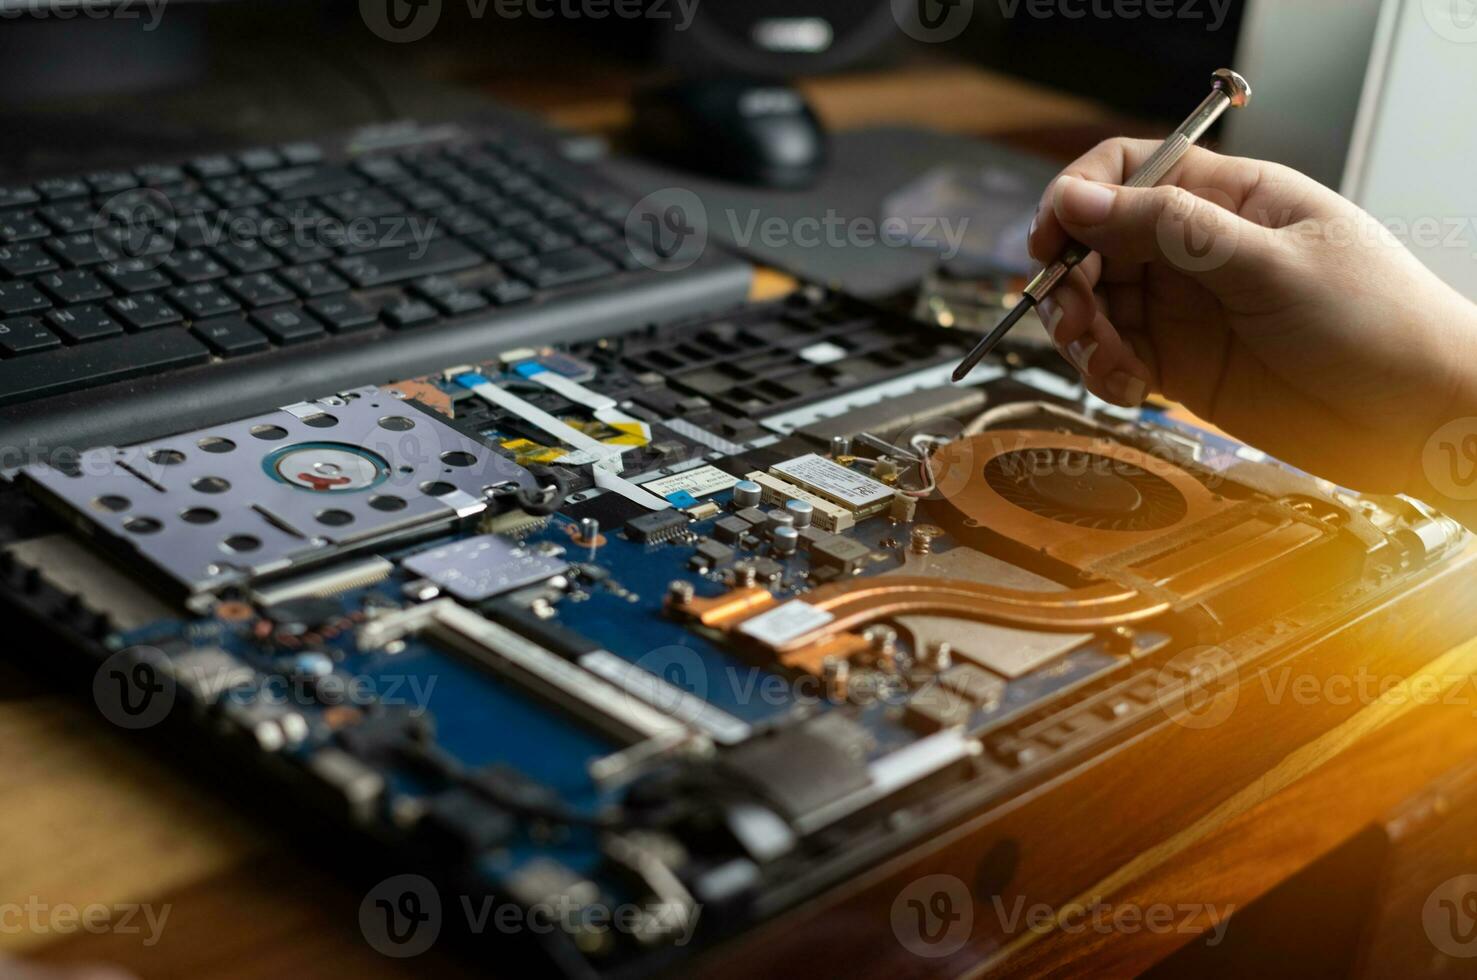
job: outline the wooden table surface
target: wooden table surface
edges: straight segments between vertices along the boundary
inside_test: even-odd
[[[372,953],[357,934],[357,909],[364,892],[327,868],[287,834],[153,758],[146,742],[121,734],[97,717],[86,702],[36,679],[23,665],[49,655],[44,643],[0,663],[0,902],[39,908],[105,906],[118,918],[129,903],[145,903],[167,918],[155,943],[139,916],[139,931],[9,928],[0,903],[0,952],[46,965],[110,962],[149,978],[261,978],[471,976],[469,967],[438,950],[407,962]],[[1400,797],[1477,748],[1469,711],[1439,710],[1379,702],[1247,786],[1214,813],[1102,882],[1099,894],[1171,902],[1183,894],[1243,905],[1352,835]],[[973,68],[920,66],[894,72],[843,76],[807,83],[805,89],[833,128],[903,121],[959,132],[1004,137],[1012,143],[1068,157],[1114,131],[1149,131],[1091,103]],[[1116,971],[1146,967],[1185,939],[1152,935],[1070,938],[1058,933],[1019,943],[1012,970],[1075,969],[1086,955]],[[618,86],[589,97],[586,85],[560,90],[509,83],[490,86],[497,97],[543,111],[561,124],[610,134],[626,119]],[[1477,669],[1477,643],[1448,653],[1436,666],[1445,675]]]

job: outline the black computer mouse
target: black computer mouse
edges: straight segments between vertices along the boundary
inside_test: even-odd
[[[827,137],[817,116],[797,89],[775,82],[730,78],[706,78],[674,82],[640,92],[634,99],[633,134],[638,152],[653,159],[716,178],[769,188],[798,189],[813,185],[825,167]]]

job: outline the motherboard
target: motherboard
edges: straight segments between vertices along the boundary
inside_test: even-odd
[[[436,373],[316,396],[252,418],[21,467],[6,492],[28,506],[0,554],[4,594],[84,652],[101,711],[127,728],[170,721],[253,760],[295,800],[336,814],[389,870],[416,869],[446,891],[550,912],[555,927],[536,934],[542,953],[564,972],[610,974],[671,967],[801,902],[969,812],[1013,795],[1172,708],[1227,660],[1241,662],[1293,632],[1318,629],[1438,564],[1464,540],[1460,526],[1409,499],[1361,497],[1274,462],[1161,406],[1126,412],[1091,400],[1067,375],[1019,361],[988,364],[963,386],[947,380],[964,347],[957,336],[819,290],[774,303],[572,347],[505,350]],[[169,693],[139,718],[142,690]]]

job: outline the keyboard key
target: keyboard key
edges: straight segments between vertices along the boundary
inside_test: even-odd
[[[199,179],[206,180],[225,176],[235,173],[237,169],[236,163],[228,156],[221,154],[198,157],[188,163],[186,168]]]
[[[270,343],[267,337],[259,330],[240,317],[229,316],[195,323],[191,328],[192,332],[201,339],[216,353],[225,358],[269,349]]]
[[[83,232],[50,239],[45,246],[59,259],[70,266],[79,267],[114,261],[119,257],[112,249],[102,244],[97,236],[90,232]]]
[[[322,159],[322,151],[316,144],[309,142],[296,142],[281,146],[279,149],[283,159],[288,165],[295,165],[315,163]]]
[[[194,248],[166,256],[161,263],[179,282],[188,284],[206,281],[227,276],[228,270],[202,249]]]
[[[133,258],[100,266],[96,272],[115,289],[124,293],[142,292],[161,288],[170,285],[170,279],[155,267],[158,263],[146,258]]]
[[[282,263],[276,255],[259,242],[232,242],[220,245],[213,250],[216,256],[236,273],[256,273],[277,267]]]
[[[134,168],[134,173],[144,185],[151,187],[163,187],[183,182],[185,178],[184,170],[177,165],[167,164],[144,164]]]
[[[51,234],[51,230],[30,211],[12,211],[0,214],[0,242],[12,243],[44,238]]]
[[[9,357],[41,351],[61,346],[61,340],[34,317],[17,317],[0,321],[0,352]]]
[[[47,315],[48,324],[69,343],[84,343],[124,333],[124,329],[121,323],[109,315],[99,306],[88,304],[61,310],[52,310]]]
[[[517,229],[516,235],[528,244],[535,253],[553,252],[570,248],[576,244],[574,238],[539,222],[533,222]]]
[[[178,287],[168,291],[169,299],[194,321],[237,311],[240,307],[236,300],[211,283],[202,283],[194,285]]]
[[[520,259],[509,264],[510,269],[539,288],[551,288],[598,278],[615,271],[615,265],[586,247],[573,249]]]
[[[253,275],[237,276],[224,281],[224,287],[249,307],[259,307],[291,302],[296,295],[286,287],[275,277],[267,273],[260,273]]]
[[[248,178],[240,175],[206,182],[205,187],[210,196],[227,208],[243,208],[270,201],[269,195]]]
[[[262,185],[279,200],[295,200],[307,197],[320,197],[363,186],[363,180],[351,172],[340,167],[328,166],[301,166],[262,174],[259,179]]]
[[[18,278],[58,269],[58,263],[35,243],[21,243],[0,248],[0,268],[9,278]]]
[[[95,194],[113,194],[136,187],[138,183],[137,177],[127,171],[107,171],[90,174],[85,179]]]
[[[36,280],[37,284],[59,303],[65,305],[83,303],[112,297],[113,291],[91,272],[82,270],[71,270],[46,275]]]
[[[12,360],[0,360],[0,404],[50,396],[89,386],[148,375],[207,361],[210,353],[199,340],[182,329],[108,338],[75,347],[33,354]]]
[[[352,168],[375,183],[394,183],[409,180],[412,176],[400,162],[391,157],[368,157],[356,161]]]
[[[377,321],[376,314],[357,300],[347,295],[318,298],[307,303],[308,309],[335,333],[344,333],[374,325]]]
[[[11,187],[0,187],[0,208],[6,208],[37,203],[41,200],[40,196],[33,188],[26,186],[13,186]]]
[[[179,311],[173,308],[158,294],[148,293],[111,300],[107,305],[109,310],[126,324],[130,330],[141,331],[182,322],[183,318]]]
[[[283,165],[282,157],[276,152],[268,148],[255,148],[239,153],[236,159],[241,168],[249,172],[256,172],[273,169]]]
[[[60,200],[87,196],[91,191],[81,179],[70,177],[47,178],[36,182],[35,188],[47,201]]]
[[[89,231],[103,224],[106,217],[101,210],[87,201],[72,201],[49,205],[38,210],[36,214],[59,233],[64,234]]]
[[[533,288],[521,280],[513,279],[506,279],[487,288],[485,292],[489,299],[498,306],[510,305],[526,301],[532,298],[534,293]]]
[[[8,316],[47,309],[52,305],[50,300],[29,283],[23,282],[0,282],[0,316]]]
[[[275,309],[258,311],[250,315],[252,320],[274,342],[280,345],[285,345],[313,339],[324,334],[323,325],[315,320],[311,315],[294,307],[280,307]]]
[[[462,288],[456,281],[446,277],[431,277],[416,282],[412,287],[413,291],[430,302],[445,314],[454,315],[469,313],[486,307],[490,301],[474,290]]]
[[[423,300],[407,299],[390,304],[381,311],[381,315],[390,326],[400,328],[424,325],[439,319],[439,314],[430,304]]]
[[[483,264],[483,259],[468,247],[453,239],[437,239],[423,245],[410,245],[339,259],[334,263],[336,268],[358,287],[365,288],[442,273],[455,271]]]
[[[532,250],[526,243],[509,232],[498,230],[493,230],[468,236],[467,241],[489,257],[499,262],[507,262],[530,255]]]
[[[349,284],[321,263],[310,263],[299,267],[281,270],[280,275],[289,285],[303,297],[313,297],[347,291]]]
[[[358,218],[376,218],[401,212],[404,206],[397,198],[383,190],[372,188],[349,190],[320,198],[323,207],[347,223]]]

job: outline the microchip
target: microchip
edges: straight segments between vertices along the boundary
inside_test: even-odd
[[[734,516],[752,526],[764,525],[768,519],[766,514],[760,507],[749,507],[737,511]]]
[[[735,553],[729,546],[713,540],[703,540],[697,546],[693,561],[701,563],[703,567],[714,567],[731,559]]]
[[[463,601],[474,602],[540,582],[567,570],[568,564],[560,559],[522,548],[497,535],[482,535],[412,555],[401,563],[406,570],[430,581],[448,593]]]
[[[905,712],[905,722],[916,730],[925,733],[932,733],[946,728],[966,724],[973,709],[973,703],[964,696],[937,683],[931,683],[916,691],[909,698]]]
[[[752,525],[738,516],[731,516],[718,520],[713,527],[713,534],[720,541],[731,543],[737,543],[749,529]]]
[[[958,664],[941,674],[938,680],[943,686],[977,704],[991,706],[996,705],[1004,694],[1005,684],[1002,679],[972,664]]]
[[[813,542],[810,549],[813,563],[820,567],[829,567],[848,574],[858,570],[870,554],[870,550],[859,542],[839,535]]]
[[[668,541],[678,536],[688,527],[688,516],[679,510],[664,510],[638,516],[628,521],[625,526],[628,536],[636,541],[646,543],[660,543]]]

